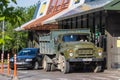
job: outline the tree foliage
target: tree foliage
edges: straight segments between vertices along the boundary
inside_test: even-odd
[[[23,48],[27,46],[28,36],[28,35],[27,31],[23,31],[19,32],[14,31],[15,28],[19,27],[19,25],[17,22],[13,27],[12,24],[8,23],[7,23],[6,27],[7,26],[6,30],[6,34],[7,34],[13,39],[6,42],[8,43],[5,43],[10,45],[7,45],[5,46],[7,50],[11,49],[13,47],[17,49]],[[21,25],[31,20],[34,13],[35,7],[36,6],[31,6],[27,8],[20,7],[16,8],[16,10],[21,11],[21,16],[23,17],[20,23],[20,25]],[[13,44],[10,44],[11,42]]]
[[[18,21],[19,23],[19,19],[17,18],[21,17],[18,15],[20,14],[16,15],[16,13],[19,13],[13,9],[15,9],[15,8],[11,6],[9,6],[9,3],[12,2],[16,4],[17,4],[16,1],[17,0],[1,0],[0,3],[0,21],[4,21],[2,20],[8,21],[14,24],[15,23]],[[15,22],[15,20],[16,20],[16,21]],[[19,17],[18,17],[18,16],[19,16]]]
[[[3,21],[12,21],[12,23],[16,23],[11,20],[14,20],[16,16],[14,17],[14,19],[12,15],[16,15],[14,14],[16,13],[12,11],[14,11],[14,7],[11,7],[9,6],[10,0],[1,0],[0,3],[0,24],[1,30],[3,25],[2,24]],[[5,35],[5,32],[0,31],[0,45],[1,45],[5,44],[5,40],[11,40],[11,38],[9,36]],[[12,0],[10,1],[16,4],[16,0]],[[17,19],[16,19],[17,21],[19,20]],[[4,34],[4,39],[3,37]],[[2,38],[1,39],[1,37],[2,37]]]
[[[14,29],[18,27],[26,22],[27,22],[32,19],[33,13],[34,15],[35,5],[33,6],[27,7],[29,8],[17,7],[18,8],[11,7],[9,6],[10,0],[2,0],[0,2],[0,45],[5,44],[5,50],[9,50],[13,48],[17,48],[17,49],[21,48],[26,47],[27,39],[27,32],[23,31],[25,32],[15,32]],[[5,22],[5,31],[6,32],[2,33],[2,23],[3,19]],[[13,3],[17,4],[16,1],[17,0],[11,0]],[[5,36],[5,37],[3,40],[2,37],[3,33]],[[0,48],[1,50],[1,45]]]

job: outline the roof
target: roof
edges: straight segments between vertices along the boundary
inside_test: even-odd
[[[51,25],[52,26],[55,26],[52,28],[56,28],[54,29],[58,28],[57,23],[58,21],[73,17],[86,14],[102,10],[120,10],[120,0],[80,0],[83,1],[82,3],[76,6],[71,5],[72,7],[71,8],[67,7],[61,10],[53,12],[54,13],[50,14],[40,17],[36,17],[38,18],[32,20],[27,23],[24,24],[20,27],[17,29],[34,30],[45,30],[52,29]],[[54,5],[54,7],[52,9],[54,10],[59,6]],[[48,10],[47,13],[51,12],[49,10],[50,9],[51,9],[50,5]],[[61,3],[61,7],[63,6]],[[60,0],[56,0],[58,1]],[[70,5],[69,3],[68,4]]]
[[[58,18],[57,21],[58,21],[70,18],[77,16],[86,14],[98,11],[105,10],[120,10],[120,0],[97,0],[93,2],[85,3],[83,4],[81,8],[81,6],[75,9],[70,11],[65,15],[63,15],[63,16]]]
[[[36,18],[24,24],[18,28],[14,30],[20,31],[18,30],[32,30],[33,29],[35,30],[38,29],[36,30],[40,29],[44,29],[41,27],[47,28],[45,29],[51,29],[50,25],[49,28],[48,27],[48,25],[43,25],[42,22],[53,16],[62,11],[68,8],[69,6],[70,0],[45,0],[41,1],[41,3],[39,3],[37,8],[36,9],[38,13],[35,12],[36,16],[35,15]],[[53,25],[52,23],[51,27]],[[55,24],[56,26],[56,23]],[[40,27],[42,28],[39,28]]]
[[[105,6],[104,7],[105,10],[120,10],[120,0],[115,0]]]
[[[70,11],[61,17],[60,17],[56,20],[58,21],[66,19],[77,16],[86,14],[98,11],[103,10],[105,9],[103,7],[108,4],[112,2],[114,0],[96,0],[92,2],[87,2],[83,4],[83,5],[78,7],[75,9]]]
[[[19,28],[16,30],[32,30],[41,29],[39,30],[43,29],[42,27],[46,28],[46,29],[51,29],[50,24],[52,27],[54,23],[55,26],[57,24],[55,20],[54,22],[54,20],[61,16],[65,14],[69,11],[76,8],[78,6],[83,4],[85,0],[47,0],[43,1],[40,5],[39,3],[40,6],[37,6],[41,8],[37,9],[35,9],[39,12],[39,9],[41,13],[38,14],[40,15],[44,13],[45,14],[47,15],[43,15],[39,17],[37,16],[38,17],[32,20],[27,23],[24,24]],[[49,6],[48,4],[46,8],[46,4],[48,3],[49,3]],[[48,27],[49,24],[49,28]],[[46,26],[47,24],[47,27]]]

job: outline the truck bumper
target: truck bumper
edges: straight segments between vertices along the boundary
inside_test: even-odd
[[[100,62],[105,60],[102,58],[77,58],[75,59],[69,59],[66,61],[71,62]]]

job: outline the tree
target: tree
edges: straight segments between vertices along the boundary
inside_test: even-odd
[[[9,6],[10,0],[1,0],[0,3],[0,21],[4,21],[2,20],[9,21],[9,20],[12,21],[13,19],[13,23],[16,18],[17,17],[19,16],[15,15],[16,13],[17,12],[13,12],[14,8],[15,7]],[[17,0],[12,0],[10,1],[14,3],[17,4],[16,1]],[[14,16],[15,18],[13,18],[13,14]],[[11,20],[11,18],[12,18],[12,19]]]
[[[11,7],[9,6],[10,0],[2,0],[0,2],[0,45],[5,44],[5,50],[9,50],[13,48],[13,47],[15,48],[26,47],[27,36],[27,32],[15,32],[14,29],[19,26],[32,19],[33,14],[34,12],[35,6],[31,6],[28,8],[16,7],[18,8]],[[2,32],[1,29],[3,19],[5,22],[5,33]],[[16,1],[17,0],[11,0],[13,3],[17,4]],[[2,39],[2,34],[6,35],[5,36],[5,39]],[[1,50],[1,45],[0,48]]]
[[[5,43],[5,50],[11,50],[13,48],[20,50],[18,49],[23,48],[27,46],[28,36],[28,35],[27,31],[23,31],[19,32],[14,31],[14,29],[23,24],[31,20],[35,10],[35,5],[33,6],[31,6],[27,8],[19,7],[18,7],[14,10],[19,11],[20,15],[21,13],[22,21],[21,19],[20,23],[21,24],[17,23],[13,25],[9,22],[6,22],[5,35],[7,35],[11,38],[13,39],[10,40],[6,40]]]
[[[0,23],[2,23],[4,21],[12,21],[10,22],[14,24],[16,19],[16,21],[19,21],[20,18],[17,16],[14,16],[14,19],[13,16],[14,15],[17,13],[12,11],[14,10],[14,7],[10,7],[7,5],[11,2],[8,0],[1,0],[0,3]],[[0,39],[0,45],[5,43],[5,41],[3,40],[7,39],[11,39],[6,35],[5,34],[5,39],[1,38]],[[12,2],[16,4],[16,0],[11,0]],[[4,35],[4,32],[1,31],[0,35]],[[2,26],[1,24],[0,26]]]

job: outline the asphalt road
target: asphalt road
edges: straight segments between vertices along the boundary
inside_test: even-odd
[[[19,80],[120,80],[120,72],[114,71],[110,71],[106,72],[106,71],[102,73],[85,72],[75,71],[71,73],[67,74],[64,74],[59,71],[50,72],[46,72],[43,70],[29,70],[21,69],[17,71],[17,75]],[[11,80],[11,77],[6,77],[2,75],[0,75],[0,80]]]

